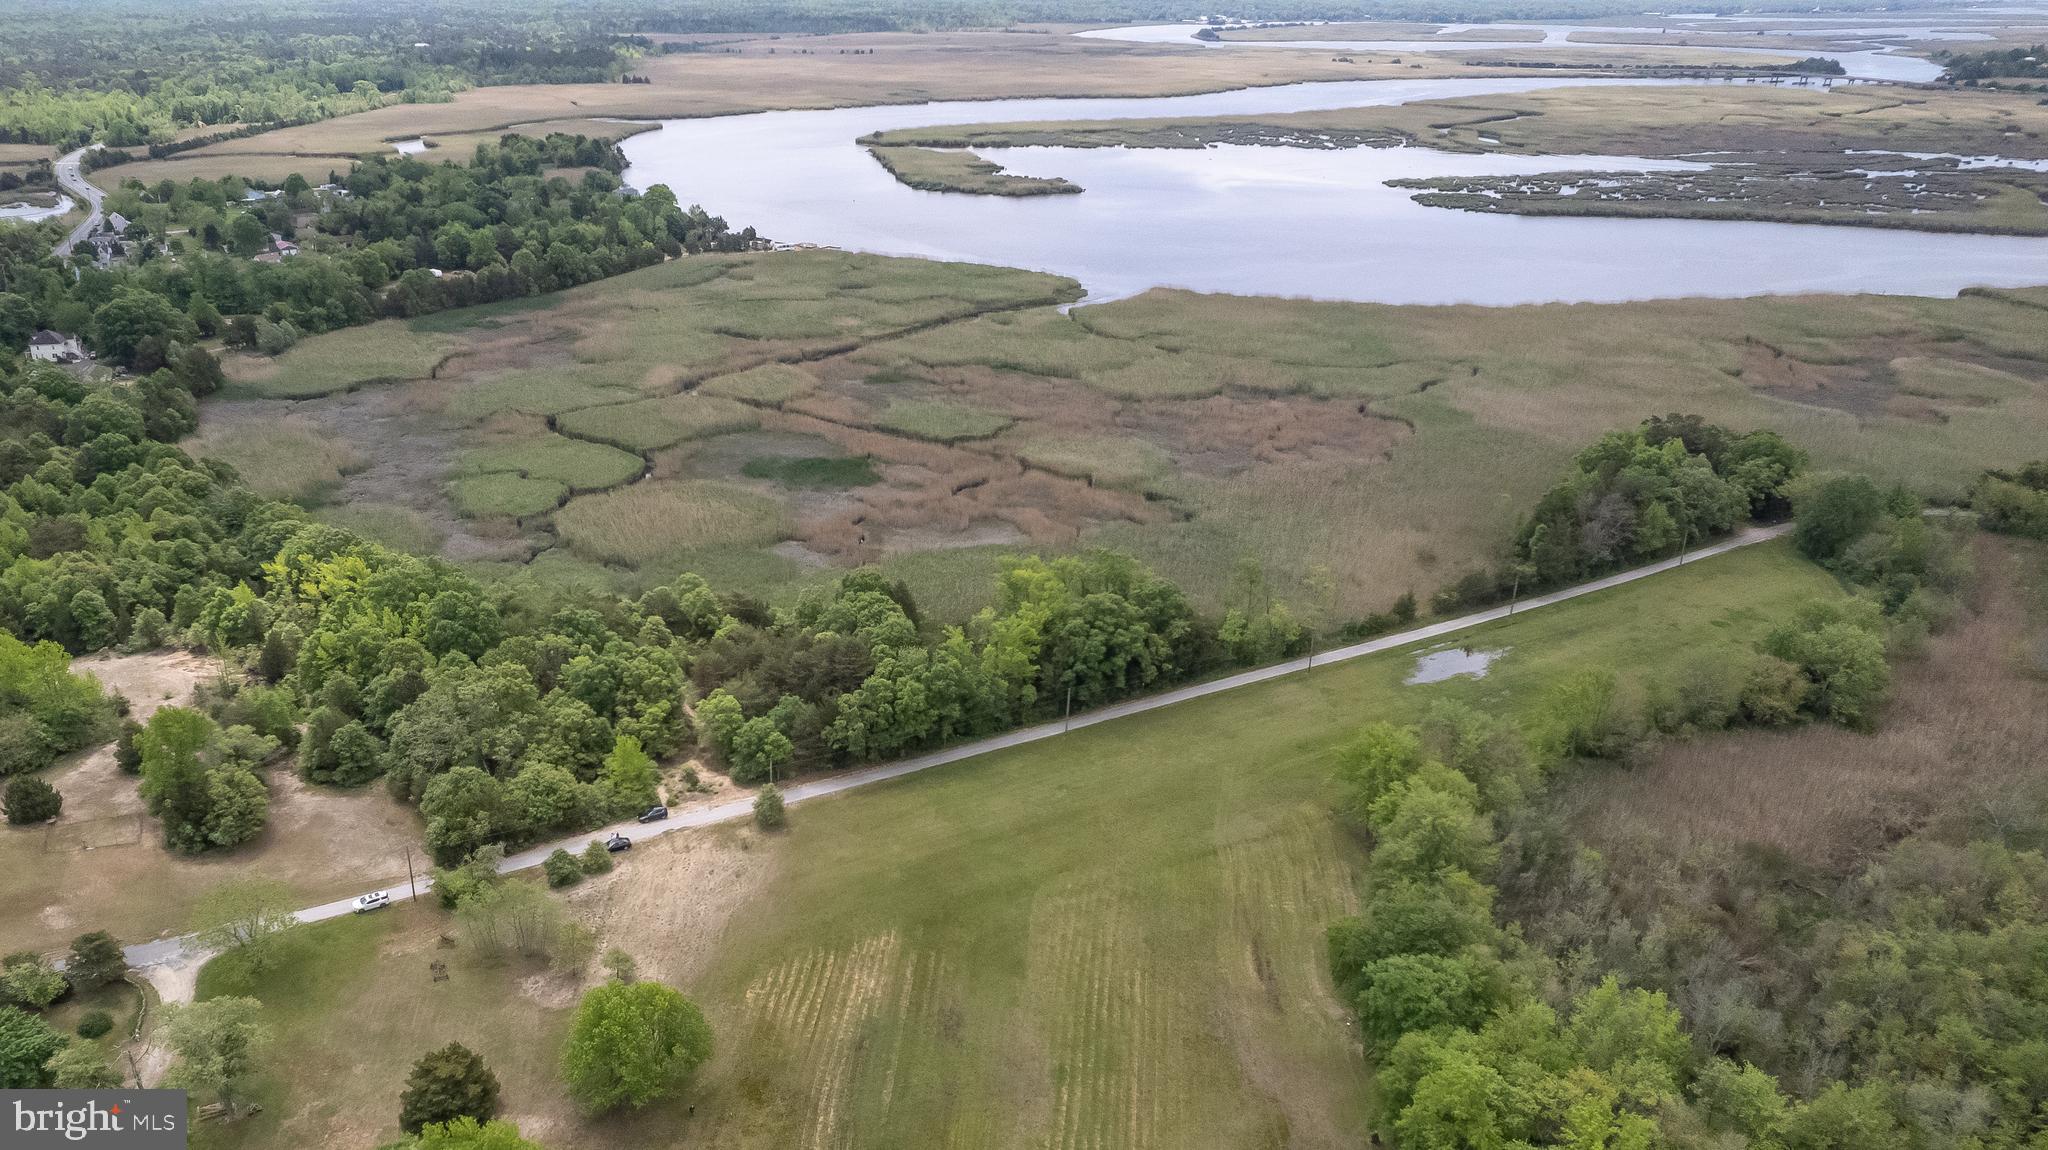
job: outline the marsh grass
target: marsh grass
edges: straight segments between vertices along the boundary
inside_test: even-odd
[[[567,368],[541,368],[511,371],[488,378],[463,381],[446,402],[447,414],[461,422],[474,423],[502,413],[553,415],[593,406],[631,402],[638,393],[618,381],[618,373],[580,366]]]
[[[1080,193],[1083,188],[1062,178],[1028,177],[1007,173],[1002,166],[966,151],[900,147],[868,147],[869,154],[898,181],[912,188],[926,191],[1015,197]]]
[[[431,554],[439,549],[447,534],[426,515],[412,508],[383,504],[352,503],[318,509],[314,516],[321,521],[352,531],[395,549],[416,554]]]
[[[455,508],[462,516],[477,518],[523,518],[555,509],[569,493],[568,485],[557,480],[532,478],[508,471],[456,478],[450,485]]]
[[[810,393],[819,385],[816,378],[797,366],[777,363],[764,365],[734,374],[708,379],[695,390],[700,394],[771,406],[779,406],[794,398]]]
[[[753,410],[734,400],[705,395],[687,394],[592,407],[566,413],[556,423],[566,433],[638,451],[651,451],[686,440],[751,429],[758,425],[759,417]]]
[[[575,553],[596,562],[635,565],[654,563],[684,549],[726,545],[765,546],[781,537],[783,508],[776,500],[726,484],[712,481],[676,481],[654,480],[607,492],[573,498],[555,515],[555,528]]]
[[[1092,483],[1112,487],[1143,488],[1175,473],[1173,458],[1156,445],[1134,437],[1108,436],[1039,436],[1027,436],[1014,444],[1001,445],[1030,465],[1066,475],[1085,477]]]
[[[306,340],[274,359],[246,355],[230,357],[223,363],[234,391],[270,398],[308,398],[351,389],[362,385],[427,378],[435,366],[458,345],[441,333],[413,331],[400,321],[387,320]]]
[[[547,434],[465,452],[459,464],[459,471],[473,473],[515,473],[536,479],[557,481],[577,493],[618,486],[641,474],[646,464],[639,456],[608,445],[572,439],[561,435]]]
[[[305,420],[289,417],[273,421],[247,421],[201,433],[182,445],[187,452],[197,457],[219,460],[232,465],[250,487],[262,496],[310,505],[322,502],[339,486],[345,476],[366,467],[371,462],[360,449]]]
[[[891,400],[874,418],[874,423],[881,428],[921,439],[948,444],[994,436],[1012,423],[1009,417],[957,403],[941,400]]]

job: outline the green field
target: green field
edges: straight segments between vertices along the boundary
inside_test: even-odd
[[[414,1054],[458,1037],[481,1051],[503,1081],[508,1114],[556,1148],[628,1146],[1358,1146],[1370,1083],[1344,1010],[1327,989],[1321,928],[1356,904],[1361,850],[1330,816],[1332,749],[1368,720],[1410,720],[1441,697],[1527,717],[1563,672],[1593,665],[1653,676],[1716,647],[1746,645],[1805,598],[1837,594],[1831,579],[1773,543],[1489,626],[1460,640],[1506,652],[1486,679],[1404,687],[1415,652],[1393,652],[1123,720],[794,808],[788,833],[682,832],[642,846],[615,876],[579,887],[570,902],[602,937],[706,1005],[720,1050],[685,1095],[630,1117],[588,1123],[570,1115],[552,1069],[572,986],[518,966],[491,968],[435,943],[450,921],[426,910],[319,926],[297,960],[248,987],[272,1004],[279,1037],[262,1090],[265,1114],[242,1129],[207,1129],[197,1146],[266,1146],[283,1130],[305,1145],[389,1138],[404,1066]],[[237,988],[225,974],[202,983],[209,993]],[[430,981],[432,959],[448,962],[450,981]]]

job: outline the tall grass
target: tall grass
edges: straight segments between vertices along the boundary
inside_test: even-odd
[[[634,565],[655,562],[680,549],[718,545],[763,545],[774,542],[782,533],[782,507],[774,500],[725,484],[707,481],[654,481],[573,499],[556,514],[555,527],[576,554],[601,562]]]

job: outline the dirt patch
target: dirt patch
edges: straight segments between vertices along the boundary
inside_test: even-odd
[[[775,852],[761,847],[751,831],[722,828],[702,833],[665,835],[636,846],[632,858],[612,873],[589,880],[569,892],[569,903],[598,936],[598,955],[615,946],[634,956],[643,975],[686,988],[705,969],[731,916],[767,888]]]
[[[73,659],[72,671],[92,673],[111,693],[122,695],[129,700],[132,718],[143,723],[160,707],[188,705],[198,681],[219,672],[219,662],[214,658],[188,651],[166,650],[134,654],[99,654]]]
[[[582,987],[582,979],[577,972],[542,972],[520,979],[518,986],[521,995],[544,1009],[555,1010],[567,1009],[576,1003]]]

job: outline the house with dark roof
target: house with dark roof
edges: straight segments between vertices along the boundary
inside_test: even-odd
[[[35,331],[29,342],[28,352],[31,358],[39,361],[57,363],[74,362],[84,357],[84,350],[76,337],[62,334],[48,329]]]

